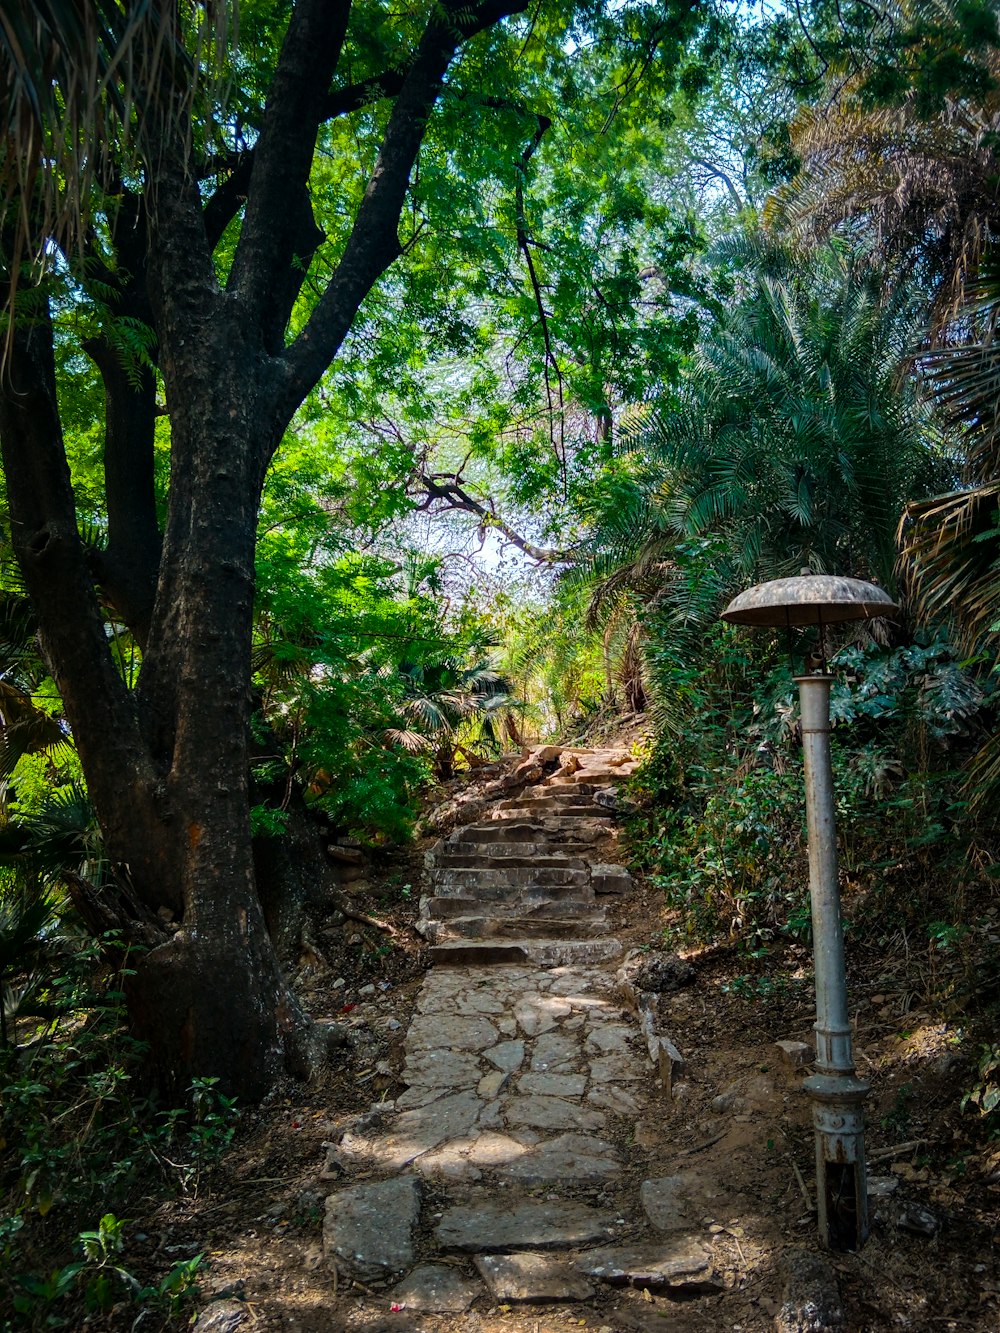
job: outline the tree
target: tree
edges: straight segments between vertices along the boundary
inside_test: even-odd
[[[397,260],[418,256],[427,221],[446,226],[454,160],[465,170],[462,203],[476,199],[475,180],[523,181],[525,144],[545,130],[532,98],[548,99],[573,50],[607,49],[618,30],[641,42],[650,66],[673,78],[680,41],[697,19],[691,7],[544,6],[529,20],[507,22],[527,8],[526,0],[449,1],[399,16],[386,5],[300,0],[290,8],[243,7],[240,47],[222,62],[236,91],[222,104],[223,79],[196,79],[199,45],[185,6],[167,6],[169,39],[181,41],[160,60],[106,61],[110,132],[98,154],[84,124],[65,137],[68,157],[92,163],[79,237],[29,290],[18,268],[17,218],[27,217],[36,260],[52,254],[61,233],[33,209],[32,173],[16,175],[2,234],[9,293],[20,281],[0,394],[0,433],[14,552],[38,616],[45,657],[61,692],[111,862],[158,943],[140,958],[128,986],[129,1014],[162,1083],[184,1087],[194,1075],[217,1075],[228,1092],[259,1099],[285,1068],[306,1072],[313,1050],[309,1029],[279,971],[255,890],[248,803],[248,732],[256,518],[267,469],[291,420],[345,344],[366,300]],[[105,395],[104,469],[107,541],[91,546],[81,536],[61,416],[57,364],[75,337],[101,374]],[[60,52],[41,77],[68,97],[81,49],[73,7],[25,3],[13,11],[30,23],[55,15],[41,49]],[[105,633],[105,606],[127,625],[143,655],[134,689],[119,671]],[[96,5],[112,26],[111,52],[141,7]],[[39,139],[19,140],[8,114],[3,152],[42,153]],[[157,453],[157,421],[165,413],[169,423],[169,482]],[[436,193],[417,183],[418,158],[426,153]],[[159,917],[165,906],[176,920],[169,932]]]
[[[746,272],[744,291],[703,337],[677,398],[635,434],[634,445],[653,461],[649,482],[661,528],[689,537],[723,533],[733,566],[741,578],[781,576],[807,565],[819,571],[854,573],[892,585],[895,529],[906,501],[932,488],[938,463],[922,424],[916,397],[902,375],[916,320],[903,292],[883,301],[877,278],[842,249],[828,248],[807,257],[750,235],[719,244],[716,258]]]

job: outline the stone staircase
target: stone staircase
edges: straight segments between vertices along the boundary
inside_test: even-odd
[[[497,804],[490,819],[455,830],[427,853],[430,893],[422,899],[418,927],[431,945],[431,961],[438,964],[527,963],[545,967],[602,962],[618,956],[622,947],[611,935],[602,898],[626,891],[631,882],[624,868],[597,860],[597,845],[613,834],[617,787],[634,767],[623,755],[612,752],[558,751],[560,766],[550,777]],[[521,767],[533,765],[530,756]]]
[[[616,1329],[650,1326],[616,1321],[623,1289],[654,1291],[678,1300],[719,1293],[711,1243],[688,1231],[677,1203],[678,1177],[649,1177],[649,1125],[665,1113],[646,1036],[624,1004],[614,964],[622,948],[610,932],[605,910],[606,894],[625,891],[631,882],[623,866],[606,864],[617,785],[630,768],[622,755],[554,752],[560,768],[547,776],[537,754],[524,760],[527,784],[514,772],[510,785],[523,790],[500,801],[490,817],[457,829],[428,853],[429,893],[421,901],[421,928],[431,944],[431,959],[404,1042],[405,1060],[395,1101],[375,1103],[331,1145],[322,1178],[339,1184],[326,1203],[324,1250],[327,1264],[391,1311],[441,1315],[445,1322],[406,1324],[406,1328],[474,1333],[498,1302],[573,1309],[574,1321]]]

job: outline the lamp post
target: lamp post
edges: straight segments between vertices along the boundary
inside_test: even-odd
[[[856,1076],[847,1003],[846,978],[838,880],[834,799],[830,747],[829,701],[832,676],[826,671],[798,676],[804,765],[816,998],[816,1073],[804,1082],[812,1101],[815,1133],[818,1221],[821,1240],[830,1248],[840,1250],[860,1249],[869,1234],[863,1103],[870,1085]],[[890,616],[898,609],[884,590],[860,580],[804,573],[801,577],[776,580],[755,586],[734,599],[721,617],[729,623],[778,627],[818,626],[821,640],[824,626],[845,621]]]

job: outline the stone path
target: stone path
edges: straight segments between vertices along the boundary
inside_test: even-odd
[[[616,784],[631,766],[613,753],[541,751],[561,766],[549,779],[498,805],[493,819],[457,830],[428,855],[431,892],[422,904],[421,921],[435,964],[423,984],[405,1043],[404,1091],[394,1103],[375,1106],[333,1148],[327,1171],[342,1171],[345,1183],[327,1199],[324,1238],[326,1259],[343,1276],[384,1291],[390,1308],[455,1314],[485,1296],[506,1304],[592,1301],[606,1283],[682,1293],[715,1289],[710,1248],[685,1232],[677,1177],[644,1178],[643,1162],[633,1160],[636,1123],[657,1112],[658,1091],[642,1033],[616,990],[615,967],[622,948],[610,935],[604,904],[608,893],[628,891],[627,871],[597,859],[594,848],[611,831]]]

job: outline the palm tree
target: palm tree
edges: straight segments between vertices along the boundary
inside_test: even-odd
[[[961,435],[966,455],[964,485],[907,507],[900,533],[900,566],[915,612],[928,623],[947,625],[961,651],[971,658],[980,654],[994,660],[1000,647],[1000,367],[1000,346],[996,334],[1000,311],[1000,262],[988,256],[977,281],[969,287],[960,314],[964,337],[958,344],[941,348],[922,359],[921,370],[948,423]],[[980,751],[971,769],[970,783],[974,804],[993,797],[1000,785],[1000,738],[997,734]]]
[[[887,300],[877,276],[839,245],[801,253],[753,235],[730,239],[716,248],[714,259],[739,272],[740,298],[708,329],[674,400],[639,408],[624,435],[630,466],[596,524],[585,574],[592,584],[590,626],[621,631],[630,618],[647,626],[646,664],[656,688],[656,711],[666,728],[683,728],[687,712],[680,664],[699,660],[702,644],[725,599],[739,584],[796,573],[801,567],[862,575],[893,586],[896,528],[906,501],[939,488],[944,469],[929,439],[927,417],[904,370],[917,323],[903,291]]]
[[[886,301],[874,276],[840,247],[827,246],[807,257],[752,237],[733,239],[717,248],[717,261],[750,266],[743,299],[723,314],[702,340],[675,405],[653,411],[629,442],[645,455],[654,483],[639,570],[655,558],[657,532],[692,538],[724,533],[736,573],[743,579],[775,577],[801,568],[861,574],[892,586],[896,527],[906,501],[930,490],[940,470],[915,393],[902,376],[916,323],[904,293]]]
[[[932,324],[939,329],[960,305],[966,282],[974,277],[989,244],[1000,233],[1000,51],[993,40],[974,53],[982,82],[978,96],[945,95],[936,114],[927,115],[918,90],[913,87],[898,105],[876,104],[862,74],[830,69],[827,96],[801,111],[791,126],[791,143],[801,162],[799,173],[770,200],[764,216],[772,230],[797,238],[825,238],[838,229],[877,255],[882,263],[918,269],[935,288]],[[927,40],[955,17],[951,0],[938,0],[919,13],[915,4],[903,3],[895,19],[921,24]],[[886,13],[884,23],[892,25],[894,17]]]

